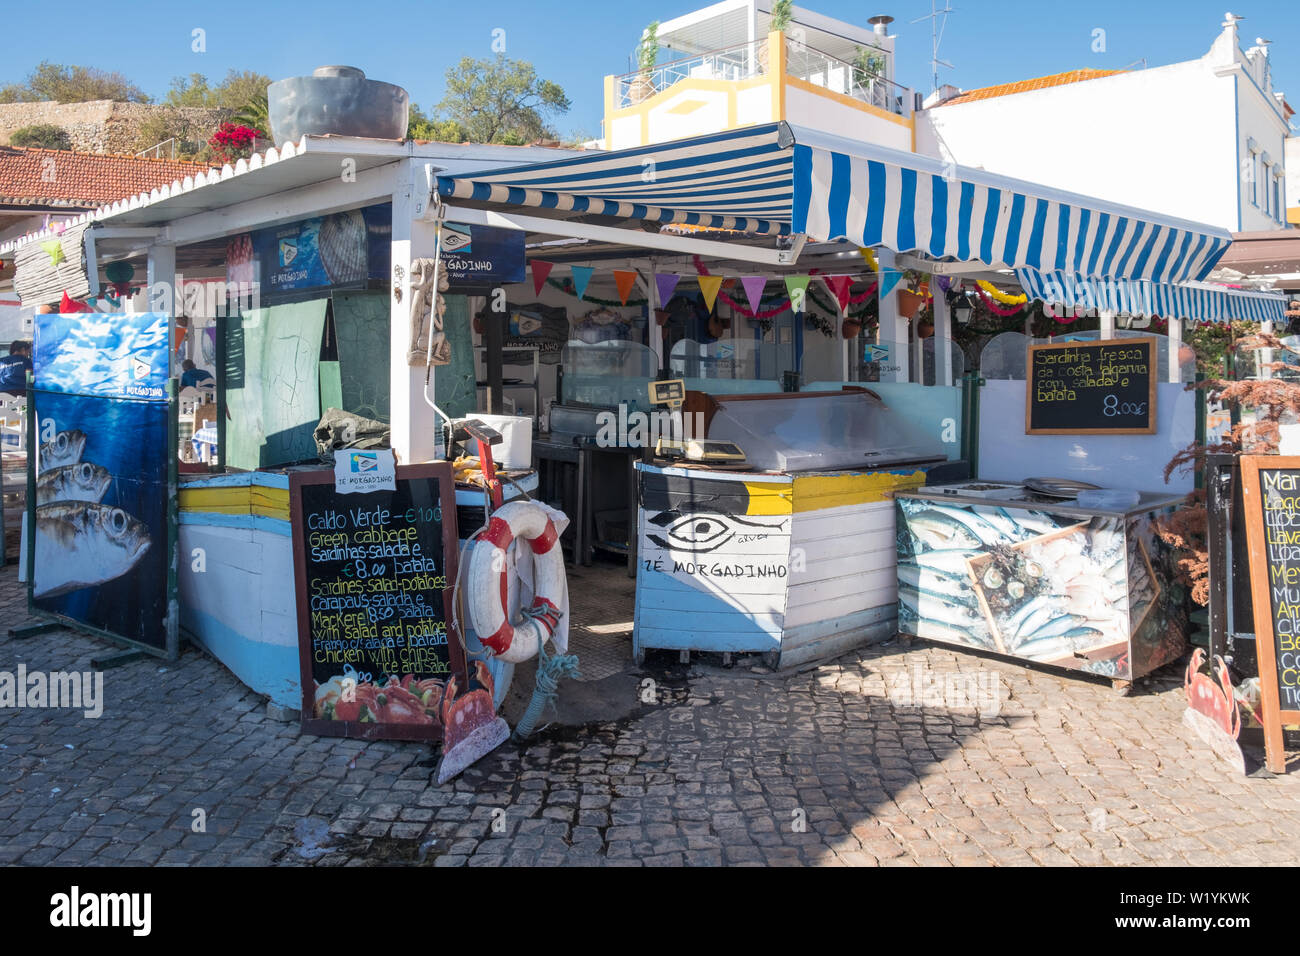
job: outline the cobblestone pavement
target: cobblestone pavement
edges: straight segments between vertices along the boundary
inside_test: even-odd
[[[433,785],[434,755],[427,746],[311,737],[267,717],[265,704],[215,661],[191,649],[175,664],[145,659],[105,672],[105,713],[95,721],[69,709],[0,711],[0,864],[266,864],[327,866],[406,862],[429,865],[568,864],[643,865],[712,864],[1295,864],[1300,856],[1300,794],[1294,778],[1234,779],[1181,723],[1183,695],[1176,675],[1163,676],[1127,699],[1102,686],[938,648],[896,644],[855,653],[802,675],[781,678],[706,666],[649,668],[655,699],[618,723],[552,730],[526,748],[507,744],[449,786]],[[19,642],[0,636],[0,670],[82,670],[105,643],[63,631]],[[922,683],[929,676],[952,697],[965,687],[989,713],[996,692],[1001,712],[987,717],[930,699]],[[11,567],[0,572],[0,625],[27,619]],[[193,832],[198,810],[206,819],[206,832]]]

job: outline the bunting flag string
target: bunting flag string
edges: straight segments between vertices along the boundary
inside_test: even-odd
[[[854,278],[850,275],[829,275],[822,277],[823,281],[834,295],[842,313],[846,311],[849,303],[850,291]]]
[[[535,259],[530,262],[533,281],[535,291],[535,295],[540,295],[547,278],[551,273],[554,264],[550,262]]]
[[[632,270],[614,270],[613,273],[619,297],[621,304],[626,305],[630,294],[635,284],[638,275],[636,271]]]
[[[699,275],[697,279],[707,307],[709,312],[713,312],[722,282],[724,277],[716,275]]]
[[[583,299],[585,294],[586,289],[594,272],[594,267],[572,266],[571,269],[573,282],[576,292],[577,298]]]
[[[751,313],[757,312],[761,304],[762,294],[766,284],[766,278],[762,276],[741,276],[741,283],[746,295]]]
[[[902,280],[903,274],[901,271],[893,269],[882,269],[879,273],[880,294],[883,296],[890,294]]]
[[[679,275],[671,273],[656,273],[655,279],[658,296],[658,305],[662,309],[671,298],[680,279]]]

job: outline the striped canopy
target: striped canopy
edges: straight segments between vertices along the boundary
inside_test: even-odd
[[[1191,318],[1202,321],[1223,322],[1241,320],[1285,322],[1285,299],[1281,294],[1234,289],[1193,281],[1175,284],[1138,280],[1111,280],[1091,279],[1064,272],[1041,272],[1031,269],[1017,269],[1016,274],[1026,293],[1032,298],[1067,307],[1123,312],[1135,315],[1156,315],[1168,318]]]
[[[816,241],[846,240],[860,246],[884,246],[898,252],[918,252],[937,260],[977,262],[989,267],[1068,271],[1090,278],[1142,280],[1170,283],[1205,277],[1229,245],[1232,237],[1223,230],[943,163],[928,157],[862,143],[778,123],[622,151],[598,152],[552,162],[438,177],[437,190],[442,197],[731,229],[759,234],[798,233]]]

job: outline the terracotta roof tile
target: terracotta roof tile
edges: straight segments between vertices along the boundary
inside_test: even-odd
[[[939,105],[944,106],[969,102],[1064,85],[1118,74],[1126,71],[1120,70],[1078,69],[1048,76],[991,86],[963,92]]]
[[[205,171],[209,168],[207,164],[186,161],[20,147],[0,146],[0,204],[92,207],[116,201]]]

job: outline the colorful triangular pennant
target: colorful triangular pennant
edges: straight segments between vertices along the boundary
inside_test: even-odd
[[[56,266],[64,261],[65,257],[61,241],[57,239],[47,240],[39,242],[41,247],[47,254],[50,260],[50,264]]]
[[[751,312],[757,312],[761,303],[761,298],[766,282],[766,276],[741,276],[740,280],[744,289]]]
[[[713,311],[718,293],[724,277],[717,275],[699,275],[698,281],[705,300],[706,305],[710,313]]]
[[[614,270],[613,274],[614,276],[619,297],[622,304],[626,305],[629,296],[635,284],[638,275],[636,271],[632,270]]]
[[[809,275],[786,275],[784,279],[791,304],[791,312],[804,312],[806,308],[806,290],[811,278]]]
[[[847,311],[853,277],[849,275],[828,275],[821,278],[834,295],[839,305],[841,312]]]
[[[882,268],[879,273],[879,287],[877,292],[878,296],[883,297],[890,294],[903,278],[903,272],[894,269],[886,268]]]
[[[534,287],[536,295],[540,295],[545,282],[553,268],[553,263],[540,260],[531,260],[530,265],[532,273]]]
[[[665,306],[672,296],[680,278],[678,274],[664,273],[656,273],[655,278],[658,296],[658,304],[661,308]]]
[[[573,281],[577,296],[581,300],[585,295],[585,291],[594,272],[594,267],[575,266],[571,267]]]

